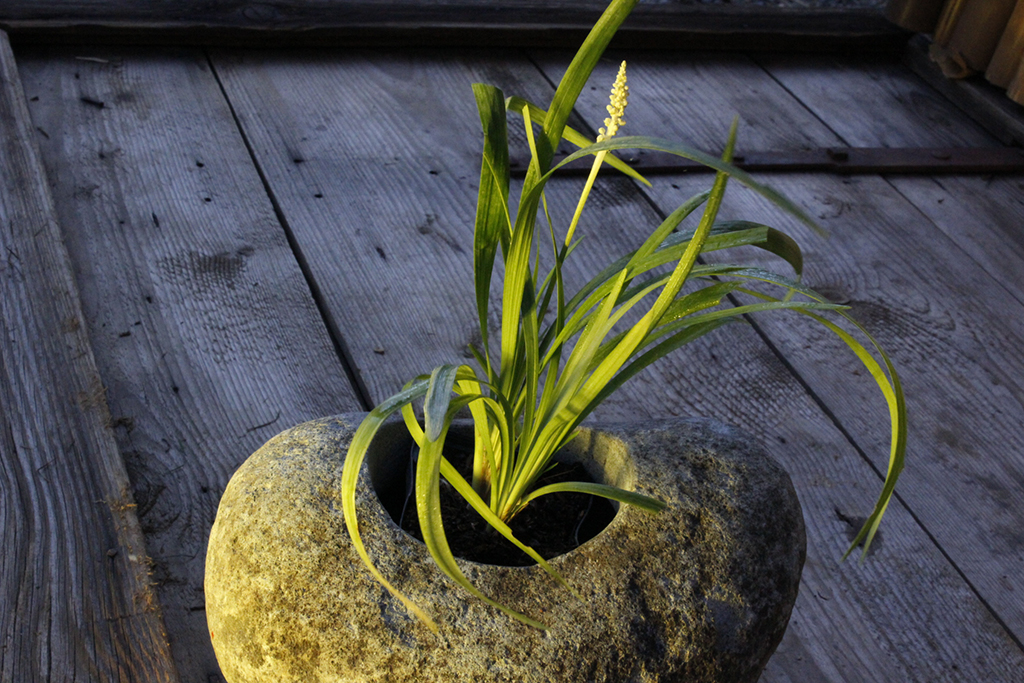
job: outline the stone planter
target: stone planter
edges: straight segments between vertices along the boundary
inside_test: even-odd
[[[668,502],[666,511],[654,516],[623,505],[603,533],[551,562],[584,599],[579,602],[537,567],[504,567],[462,562],[467,577],[485,593],[548,624],[548,632],[525,626],[466,594],[435,569],[424,546],[397,528],[371,489],[392,474],[402,475],[410,441],[399,422],[382,430],[361,473],[360,524],[371,556],[388,578],[436,619],[441,633],[433,635],[370,577],[350,545],[340,507],[341,460],[361,415],[345,415],[304,423],[275,437],[241,465],[225,491],[211,535],[206,565],[206,610],[213,646],[229,683],[306,681],[577,683],[582,682],[755,681],[784,633],[795,598],[806,549],[802,514],[788,476],[758,445],[737,430],[707,420],[675,420],[642,425],[586,429],[564,456],[585,462],[596,480],[648,493]]]

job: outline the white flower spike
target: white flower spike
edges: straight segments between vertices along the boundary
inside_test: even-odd
[[[626,82],[626,61],[622,61],[617,76],[610,93],[610,103],[606,108],[609,115],[604,121],[605,127],[601,128],[596,141],[600,142],[609,139],[615,135],[620,127],[625,124],[624,111],[628,103],[629,88]]]
[[[596,142],[602,142],[615,136],[621,126],[625,125],[624,111],[627,104],[629,89],[626,83],[626,61],[622,61],[618,73],[610,92],[609,103],[606,108],[609,115],[604,121],[604,127],[600,128]],[[582,192],[575,212],[566,235],[565,244],[570,244],[583,209],[596,178],[598,172],[607,154],[606,150],[595,154],[595,159],[589,176]]]

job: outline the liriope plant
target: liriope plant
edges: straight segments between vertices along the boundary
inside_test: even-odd
[[[761,195],[818,232],[820,228],[801,208],[731,164],[738,124],[734,121],[721,159],[669,140],[619,135],[628,93],[624,63],[612,91],[609,113],[596,143],[566,125],[568,116],[605,47],[638,0],[613,0],[573,59],[546,110],[486,84],[472,85],[483,128],[484,145],[474,236],[474,279],[481,344],[472,350],[477,365],[443,365],[409,382],[402,390],[373,409],[357,429],[345,458],[342,478],[344,518],[355,549],[373,576],[435,632],[435,621],[389,582],[374,565],[360,536],[355,502],[358,474],[375,433],[387,418],[399,411],[419,450],[414,479],[414,497],[423,541],[440,570],[474,596],[535,627],[545,626],[483,594],[463,575],[448,544],[440,510],[440,483],[442,477],[502,536],[533,559],[573,594],[569,584],[538,553],[515,537],[507,522],[538,496],[570,491],[605,497],[655,514],[664,508],[663,502],[640,494],[593,482],[566,482],[536,487],[557,452],[575,436],[582,421],[609,395],[652,362],[730,322],[767,311],[791,311],[822,324],[846,343],[875,380],[889,406],[892,430],[888,472],[875,507],[846,552],[870,547],[903,466],[906,432],[905,404],[897,373],[885,352],[845,310],[800,283],[802,264],[799,246],[786,234],[756,222],[715,220],[730,177]],[[717,172],[711,188],[685,201],[634,251],[619,257],[567,299],[561,269],[578,242],[572,239],[599,168],[605,162],[641,182],[650,183],[609,152],[634,148],[663,151],[703,163]],[[560,239],[547,211],[544,185],[562,166],[593,155],[593,166],[565,235]],[[793,269],[796,277],[787,277],[749,266],[699,263],[700,254],[750,244],[782,257]],[[468,481],[444,456],[445,440],[454,416],[467,408],[475,425],[472,476]],[[510,172],[507,124],[509,112],[522,116],[531,157],[515,213],[509,199]],[[499,251],[504,264],[500,337],[494,357],[487,323],[493,270]],[[551,269],[541,279],[535,226],[540,212],[546,217],[553,259]],[[563,139],[581,148],[552,167],[555,147]],[[634,318],[653,297],[645,312],[624,331],[618,323],[631,312]],[[749,295],[756,303],[730,305],[733,294]],[[683,220],[700,211],[696,227],[682,230]],[[423,425],[416,418],[413,405],[422,400]],[[846,328],[853,328],[869,341],[866,347]]]

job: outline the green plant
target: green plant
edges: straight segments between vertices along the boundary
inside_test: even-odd
[[[735,120],[721,159],[685,146],[650,137],[616,137],[626,97],[624,66],[615,84],[606,127],[595,144],[565,123],[602,52],[637,0],[613,0],[574,58],[546,110],[487,85],[473,84],[485,138],[474,238],[474,270],[481,345],[473,351],[478,367],[445,364],[409,382],[402,391],[374,408],[355,432],[343,469],[343,512],[354,546],[373,576],[434,630],[432,619],[391,585],[370,560],[359,533],[355,504],[357,475],[374,434],[385,419],[399,410],[420,451],[415,473],[415,501],[424,542],[439,568],[473,595],[533,626],[544,626],[480,593],[461,572],[449,547],[440,515],[440,477],[444,477],[487,522],[571,591],[564,579],[539,555],[516,539],[506,523],[534,498],[561,491],[585,492],[657,512],[664,504],[646,496],[595,483],[569,482],[534,488],[557,451],[574,437],[582,420],[612,392],[652,362],[715,329],[753,313],[784,309],[812,318],[839,336],[864,364],[878,384],[890,408],[892,435],[889,468],[878,502],[846,554],[863,543],[865,554],[876,532],[904,462],[905,406],[897,374],[883,350],[843,309],[799,283],[802,264],[799,246],[783,232],[756,223],[715,221],[730,176],[816,230],[821,230],[798,206],[730,164],[736,137]],[[699,161],[717,171],[712,188],[682,203],[638,249],[614,261],[567,301],[561,269],[576,245],[572,236],[599,167],[605,162],[643,183],[648,182],[608,152],[635,148],[658,150]],[[593,166],[564,240],[557,239],[543,194],[546,181],[563,165],[593,154]],[[795,279],[751,267],[699,263],[700,253],[751,244],[783,258],[796,271]],[[507,112],[521,114],[532,156],[515,215],[510,212]],[[442,455],[451,419],[465,407],[472,415],[475,433],[472,480],[468,482]],[[492,358],[487,320],[492,273],[499,248],[505,265],[499,354]],[[547,221],[553,260],[551,270],[541,279],[535,235],[536,219],[542,208]],[[866,336],[882,363],[847,331],[824,317],[835,314]],[[624,331],[616,324],[657,291],[654,303]],[[553,152],[562,138],[581,148],[552,168]],[[703,205],[703,212],[695,228],[678,231],[681,222]],[[754,298],[754,303],[732,306],[729,297],[738,294]],[[423,427],[415,418],[413,402],[423,399]],[[764,284],[775,288],[782,296],[766,294]],[[669,274],[659,268],[675,262]]]

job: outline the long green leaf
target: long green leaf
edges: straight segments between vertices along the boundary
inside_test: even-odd
[[[640,285],[636,285],[627,292],[621,292],[616,302],[618,308],[605,325],[605,329],[609,332],[620,319],[642,300],[655,290],[664,285],[670,276],[666,275],[651,280]],[[626,331],[614,337],[612,342],[607,342],[602,339],[600,346],[589,361],[588,371],[597,368],[603,360],[619,343],[630,331]]]
[[[756,246],[784,258],[799,275],[802,269],[802,259],[799,248],[793,240],[786,235],[768,226],[740,221],[715,222],[700,252],[705,253],[741,246]],[[576,311],[585,296],[589,297],[598,292],[594,300],[599,299],[608,286],[608,278],[627,267],[631,278],[658,267],[680,259],[693,236],[693,230],[669,235],[653,253],[630,252],[604,269],[574,295],[565,308],[569,311]],[[546,330],[542,341],[545,346],[550,342],[550,330]],[[695,266],[692,275],[703,274],[704,268]],[[731,268],[749,268],[745,266],[727,266]],[[724,274],[723,270],[712,274]]]
[[[698,312],[719,305],[724,297],[739,287],[741,283],[727,282],[717,282],[675,300],[663,316],[659,324],[638,346],[634,354],[662,336],[667,332],[666,325]],[[603,344],[601,349],[594,359],[594,368],[615,348],[627,332],[623,331]]]
[[[428,389],[424,402],[424,428],[426,441],[436,441],[444,425],[454,386],[460,367],[453,365],[443,365],[434,369],[431,375]]]
[[[343,464],[341,486],[342,506],[346,527],[358,556],[376,580],[398,599],[433,632],[438,633],[437,625],[425,612],[398,590],[383,576],[370,559],[360,534],[355,502],[359,473],[372,439],[383,423],[389,416],[410,402],[426,395],[428,382],[422,381],[392,397],[371,411],[356,430]]]
[[[665,218],[662,223],[647,239],[640,247],[629,256],[628,266],[632,275],[638,263],[661,247],[670,234],[678,228],[679,224],[708,199],[712,191],[706,191],[698,194],[684,202]],[[711,231],[715,231],[715,225],[712,225]]]
[[[776,300],[771,302],[738,306],[730,308],[695,314],[683,319],[661,325],[653,330],[648,339],[652,340],[675,331],[688,325],[727,318],[734,318],[760,312],[779,310],[790,310],[799,312],[810,311],[820,311],[839,312],[845,307],[841,305],[813,302]]]
[[[595,369],[590,362],[600,350],[601,341],[611,328],[605,324],[611,315],[594,316],[587,325],[567,363],[551,413],[543,418],[544,428],[530,444],[535,444],[544,453],[553,453],[570,433],[569,425],[574,422],[579,411],[584,410],[591,400],[614,376],[656,324],[685,282],[713,225],[721,202],[728,176],[719,171],[708,199],[707,206],[693,238],[653,306],[605,357]],[[627,273],[622,271],[602,308],[617,300]],[[535,466],[528,481],[517,483],[513,499],[521,497],[539,473]],[[724,155],[727,162],[730,158],[735,144],[736,124],[734,120]],[[577,354],[585,338],[588,342],[583,354]],[[577,364],[570,374],[570,364],[577,355]],[[600,337],[587,336],[594,331],[600,331]]]
[[[665,509],[666,503],[658,499],[634,492],[607,485],[591,482],[569,481],[552,484],[536,489],[525,496],[522,501],[523,505],[538,497],[552,493],[567,492],[583,493],[606,498],[634,506],[647,512],[657,513]]]
[[[711,191],[706,191],[698,194],[688,199],[669,215],[655,231],[655,235],[664,236],[660,241],[653,235],[638,249],[625,255],[602,270],[572,297],[567,305],[567,310],[574,310],[579,303],[599,286],[606,282],[621,271],[625,269],[630,271],[635,266],[634,259],[637,253],[652,248],[656,250],[664,239],[687,217],[706,200]]]
[[[594,372],[588,381],[589,395],[596,394],[604,384],[608,382],[629,358],[650,330],[657,325],[685,283],[694,265],[713,226],[723,199],[729,174],[718,172],[701,220],[694,234],[667,283],[650,310],[644,317],[627,335]],[[723,157],[725,163],[731,159],[736,140],[737,122],[734,120]]]
[[[481,84],[472,84],[483,128],[484,144],[474,235],[474,279],[482,352],[488,360],[485,369],[489,368],[488,311],[491,279],[497,247],[501,245],[503,253],[508,249],[508,226],[509,164],[507,125],[502,91],[492,86]]]
[[[556,348],[558,344],[576,333],[586,322],[588,313],[597,302],[603,299],[611,285],[608,278],[626,268],[633,277],[680,258],[694,235],[692,231],[672,234],[652,253],[642,248],[625,255],[603,270],[575,295],[564,310],[574,311],[572,318],[563,325],[565,332],[552,341],[553,326],[546,329],[541,342],[541,349]],[[784,258],[799,274],[802,267],[802,260],[799,248],[791,238],[773,228],[759,224],[742,221],[722,221],[714,224],[701,250],[705,253],[728,248],[751,245],[760,247]],[[748,266],[738,266],[713,264],[709,266],[694,266],[691,275],[705,277],[727,275],[733,270],[749,271]],[[631,297],[637,286],[621,293],[620,300]],[[673,223],[668,218],[659,230]],[[706,199],[707,192],[697,196]],[[584,294],[589,298],[581,304]]]
[[[524,544],[516,538],[511,528],[494,513],[454,467],[446,459],[442,459],[440,467],[441,474],[484,520],[510,542],[530,557],[561,585],[570,591],[573,595],[579,599],[579,595],[545,559],[531,547]]]
[[[572,393],[561,399],[558,404],[558,410],[548,422],[537,441],[553,452],[571,431],[570,425],[576,423],[577,414],[591,404],[591,400],[610,382],[660,320],[686,281],[714,223],[725,192],[728,175],[720,171],[716,176],[703,216],[683,255],[652,307],[606,356],[581,386],[571,388]],[[723,156],[725,162],[730,162],[735,145],[738,120],[734,120]],[[590,356],[596,355],[599,346]]]
[[[538,139],[524,183],[506,265],[503,299],[502,342],[502,360],[513,357],[517,349],[518,319],[529,270],[530,247],[533,243],[534,226],[541,197],[554,150],[562,136],[569,115],[582,89],[615,32],[636,4],[637,0],[612,0],[575,55],[555,92],[543,126],[543,135]],[[513,383],[502,368],[502,389],[508,389]],[[526,120],[528,137],[532,136],[528,107],[522,111]]]
[[[482,494],[487,490],[490,476],[497,471],[497,461],[494,454],[487,405],[479,381],[475,380],[464,379],[456,382],[455,389],[462,396],[479,396],[480,400],[471,401],[469,405],[474,425],[474,453],[472,471],[473,489]]]
[[[538,429],[549,429],[550,417],[559,413],[569,402],[580,386],[585,380],[590,357],[597,352],[601,341],[607,333],[618,293],[626,276],[624,270],[617,279],[614,288],[601,305],[584,330],[569,356],[564,369],[549,400],[551,405],[543,404],[537,414],[536,429],[524,435],[524,442],[521,446],[521,451],[530,455],[532,459],[517,465],[517,470],[512,487],[503,498],[500,514],[505,519],[519,506],[515,504],[526,492],[546,465],[548,456],[552,451],[546,447],[537,447]]]
[[[803,295],[817,302],[827,303],[827,297],[818,293],[799,282],[764,269],[753,267],[747,267],[727,266],[728,270],[727,276],[735,278],[760,281],[784,288]],[[744,293],[758,295],[754,292],[744,291]]]
[[[882,489],[872,513],[862,526],[844,555],[844,559],[850,555],[857,546],[863,542],[862,560],[866,557],[891,498],[900,475],[904,467],[907,432],[905,399],[899,377],[889,357],[873,337],[849,315],[840,314],[865,335],[881,357],[885,366],[884,370],[869,352],[846,331],[822,317],[807,313],[812,318],[829,329],[843,340],[868,370],[875,380],[887,402],[890,414],[891,430],[891,443],[888,467]]]
[[[801,208],[774,189],[756,181],[747,173],[729,163],[689,146],[653,137],[639,136],[617,136],[581,149],[568,156],[547,172],[538,182],[544,181],[566,164],[601,151],[609,151],[621,149],[648,149],[665,152],[693,160],[728,175],[764,197],[805,224],[821,236],[826,232]]]
[[[529,206],[523,204],[522,198],[513,231],[510,247],[506,256],[502,306],[501,341],[501,363],[500,390],[509,396],[516,382],[515,369],[522,361],[518,355],[522,342],[520,335],[523,298],[532,286],[530,274],[530,262],[536,214],[543,189],[542,183],[535,193],[523,192],[530,195]],[[525,116],[527,138],[532,152],[530,166],[527,177],[527,188],[531,179],[538,176],[538,153],[528,110]]]
[[[865,558],[895,489],[897,481],[904,467],[907,432],[905,399],[897,372],[889,357],[879,343],[855,320],[842,310],[847,307],[833,305],[839,315],[856,328],[868,339],[883,360],[884,369],[866,348],[851,335],[834,323],[813,312],[817,308],[828,304],[808,304],[804,307],[791,307],[796,311],[811,318],[834,333],[850,348],[872,376],[886,400],[890,412],[891,440],[888,468],[881,492],[872,513],[864,523],[842,558],[848,557],[859,544],[863,543],[862,561]],[[788,303],[758,292],[747,291],[747,293],[783,308],[789,308]],[[808,295],[819,300],[825,300],[822,296],[810,290],[805,290]]]
[[[535,302],[532,296],[532,291],[528,288],[523,304],[524,308],[522,320],[523,357],[525,362],[524,375],[525,391],[523,395],[525,403],[523,423],[523,432],[527,434],[531,432],[533,427],[534,412],[536,407],[540,373],[539,355],[539,327]]]
[[[766,225],[748,221],[724,221],[716,223],[713,233],[718,231],[723,238],[717,248],[722,249],[745,244],[751,244],[782,258],[792,267],[798,279],[802,276],[803,268],[802,252],[797,242],[785,233]],[[755,241],[740,241],[730,244],[728,238],[732,237],[738,239],[756,234],[764,236]],[[706,246],[704,252],[712,250]]]
[[[524,99],[516,96],[506,98],[506,107],[508,111],[522,114],[524,109],[528,110],[532,120],[542,125],[547,121],[547,111]],[[622,173],[650,187],[651,183],[639,173],[615,155],[609,155],[604,161]],[[565,126],[563,130],[563,139],[580,148],[593,144],[595,142],[569,126]]]
[[[592,411],[627,381],[649,365],[675,350],[731,321],[730,319],[722,319],[691,325],[644,353],[616,374],[614,378],[604,385],[600,391],[589,400],[585,407],[581,409],[569,425],[568,432],[572,433]]]
[[[622,271],[613,283],[612,288],[582,332],[567,360],[562,376],[559,378],[555,393],[559,397],[552,412],[541,416],[543,421],[551,414],[556,414],[568,401],[584,380],[593,355],[598,351],[600,344],[613,324],[612,317],[615,305],[626,278],[626,271]]]
[[[613,0],[596,23],[577,52],[563,76],[557,88],[546,117],[543,130],[547,139],[547,150],[542,150],[550,154],[557,147],[570,113],[592,72],[618,28],[637,4],[637,0]],[[542,171],[546,172],[551,156],[541,160]]]
[[[432,558],[440,569],[450,578],[474,596],[529,625],[541,629],[546,629],[545,625],[494,600],[485,595],[471,583],[461,570],[450,548],[444,531],[440,509],[440,496],[439,489],[442,452],[453,410],[446,419],[436,439],[427,441],[421,450],[416,470],[415,485],[415,496],[421,531],[424,542]]]

